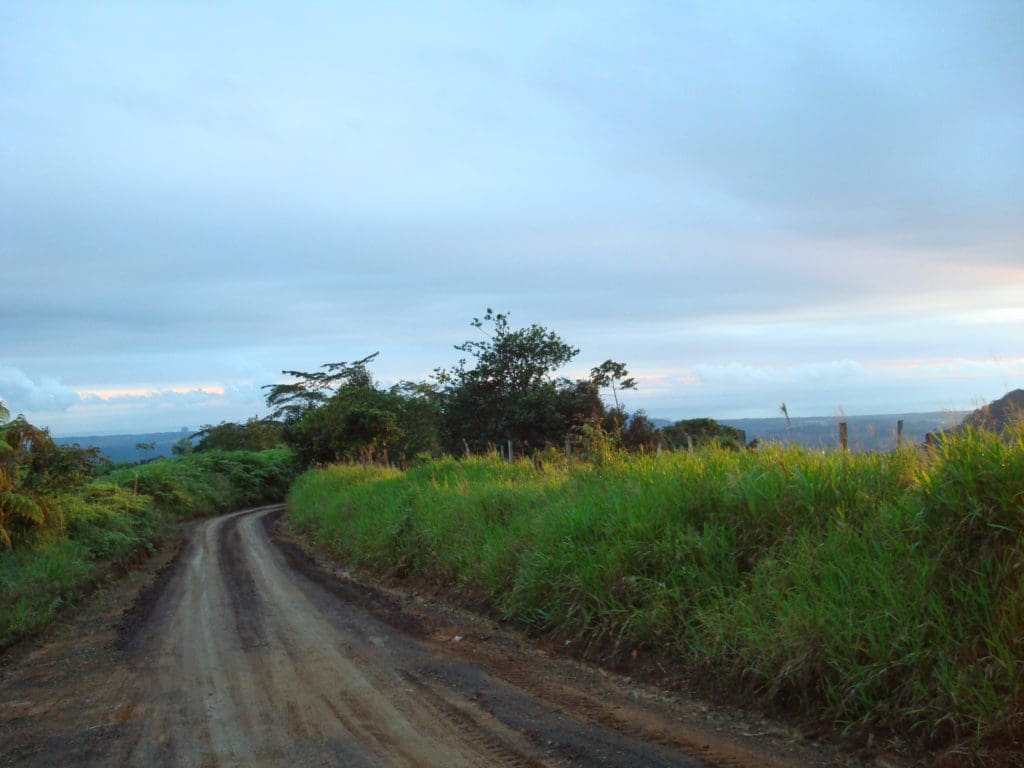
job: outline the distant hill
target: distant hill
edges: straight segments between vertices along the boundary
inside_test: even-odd
[[[922,443],[927,433],[953,429],[962,418],[965,412],[940,412],[830,417],[792,417],[788,425],[785,418],[743,419],[721,419],[721,423],[744,430],[748,442],[756,438],[762,441],[773,441],[795,443],[815,448],[827,448],[838,447],[838,422],[845,421],[848,426],[848,442],[851,450],[886,450],[894,448],[897,442],[897,423],[901,418],[904,422],[903,438],[905,443]]]
[[[1001,432],[1007,427],[1024,421],[1024,389],[1016,389],[989,404],[977,409],[965,417],[961,425],[962,427],[971,426]]]
[[[194,432],[190,429],[185,427],[176,432],[170,432],[135,434],[96,436],[75,436],[54,438],[55,442],[61,445],[78,443],[84,447],[94,446],[100,449],[101,453],[113,462],[133,462],[171,455],[171,445]],[[135,447],[139,443],[154,443],[154,450],[140,450]]]
[[[965,415],[965,411],[941,411],[939,412],[852,416],[840,417],[793,417],[788,424],[784,417],[773,418],[717,419],[718,423],[744,430],[747,442],[757,439],[763,442],[771,441],[798,444],[814,448],[838,447],[838,423],[842,420],[848,424],[848,442],[851,450],[887,450],[896,446],[897,421],[904,420],[904,443],[923,443],[926,433],[953,429]],[[665,419],[654,419],[655,424],[660,427],[672,422]]]
[[[845,421],[848,427],[848,443],[851,450],[886,450],[896,447],[897,420],[904,420],[903,442],[910,444],[921,444],[929,432],[949,431],[955,429],[968,411],[941,411],[936,412],[851,416],[791,417],[789,424],[784,417],[763,418],[715,419],[721,424],[743,430],[747,442],[754,440],[793,443],[813,448],[839,447],[838,422]],[[672,424],[674,420],[663,418],[650,419],[658,429]],[[1021,394],[1021,412],[1024,413],[1024,392],[1018,390]]]

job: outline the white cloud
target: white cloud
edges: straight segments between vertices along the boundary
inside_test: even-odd
[[[792,365],[763,366],[734,362],[722,365],[711,365],[699,364],[692,367],[693,371],[699,378],[702,384],[710,386],[745,384],[749,385],[807,383],[822,381],[848,381],[863,378],[868,374],[863,365],[853,360],[838,360]]]
[[[58,412],[65,411],[80,400],[78,393],[51,377],[31,378],[18,369],[10,367],[0,367],[0,398],[12,413],[39,411]]]
[[[266,413],[262,392],[256,384],[221,385],[217,384],[150,387],[129,386],[76,390],[46,376],[35,381],[17,369],[0,367],[0,396],[11,412],[23,414],[30,422],[51,428],[55,435],[73,435],[177,430],[184,426],[191,428],[224,420],[242,420]]]

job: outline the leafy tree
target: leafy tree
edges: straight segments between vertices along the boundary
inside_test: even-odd
[[[323,405],[307,412],[300,421],[289,430],[289,437],[299,456],[306,463],[326,463],[339,461],[344,459],[370,461],[400,435],[395,412],[396,408],[388,393],[371,386],[342,387]]]
[[[273,416],[284,418],[283,436],[305,463],[325,463],[342,460],[406,462],[423,453],[435,454],[439,452],[437,433],[439,420],[436,391],[426,384],[401,382],[386,390],[377,385],[368,367],[376,357],[376,353],[353,363],[332,363],[315,372],[284,371],[297,380],[288,384],[268,386],[267,403],[274,409]]]
[[[611,436],[625,445],[623,432],[624,426],[630,423],[630,417],[620,402],[618,396],[620,390],[636,389],[635,379],[629,377],[625,364],[608,359],[600,365],[592,369],[590,381],[600,390],[605,389],[611,389],[614,402],[614,408],[608,409],[602,419],[602,429]]]
[[[107,461],[101,456],[98,447],[83,447],[78,444],[58,445],[50,438],[48,430],[43,429],[43,438],[33,443],[30,452],[31,458],[27,481],[31,487],[49,491],[58,491],[78,486],[92,477],[96,468]],[[31,427],[34,431],[39,428]]]
[[[217,450],[242,450],[259,451],[275,447],[284,443],[284,426],[281,422],[253,417],[244,423],[222,422],[217,425],[205,425],[190,438],[199,438],[194,450],[200,451]]]
[[[621,430],[620,437],[623,447],[631,451],[651,451],[656,449],[660,440],[660,434],[658,429],[644,411],[640,410],[632,414],[625,422],[625,427]]]
[[[695,447],[712,444],[735,448],[743,447],[742,434],[738,429],[721,424],[711,418],[698,418],[678,421],[661,429],[661,433],[670,447],[680,449],[689,447],[688,436]]]
[[[595,369],[590,379],[574,381],[557,375],[557,371],[573,360],[579,351],[546,327],[535,324],[519,329],[511,328],[507,313],[497,313],[488,308],[483,318],[474,318],[471,325],[483,332],[486,338],[467,341],[454,347],[472,357],[471,363],[463,357],[453,369],[437,369],[435,373],[442,416],[442,445],[450,452],[459,452],[465,444],[478,451],[511,440],[519,446],[536,448],[561,443],[573,427],[584,422],[599,419],[605,413],[599,390],[615,381],[618,390],[633,383],[622,379],[626,374],[624,365],[608,361]]]
[[[488,340],[469,340],[454,348],[472,355],[476,360],[476,366],[471,370],[465,369],[465,361],[461,360],[456,373],[464,378],[469,377],[492,386],[498,390],[514,393],[524,393],[550,381],[552,373],[571,361],[579,353],[578,349],[567,344],[554,332],[535,324],[514,331],[510,328],[507,314],[494,312],[488,308],[483,319],[475,318],[470,325],[484,332]],[[483,326],[488,322],[492,324],[492,330],[489,334]]]
[[[187,436],[180,439],[171,445],[171,453],[176,456],[181,456],[189,454],[194,451],[194,446],[190,437]]]
[[[636,380],[630,376],[625,364],[618,362],[609,359],[591,370],[591,381],[600,388],[611,388],[616,409],[621,407],[618,397],[618,391],[636,389]]]
[[[393,386],[390,390],[396,410],[396,415],[400,433],[392,445],[392,449],[397,452],[396,456],[407,461],[421,455],[438,455],[441,450],[439,435],[441,416],[438,394],[434,388],[424,381],[419,383],[404,381]]]
[[[554,332],[537,324],[513,330],[506,315],[488,309],[482,318],[474,318],[471,325],[485,334],[483,339],[468,340],[454,348],[466,354],[453,369],[435,369],[433,384],[402,382],[386,390],[376,384],[368,368],[377,353],[352,363],[330,363],[313,372],[283,371],[294,380],[265,387],[272,419],[283,419],[285,439],[307,464],[345,460],[406,462],[421,454],[461,453],[467,445],[477,451],[513,440],[520,450],[561,443],[574,427],[589,421],[599,428],[605,409],[600,390],[610,388],[617,403],[619,391],[636,386],[623,364],[609,360],[594,369],[590,378],[573,381],[556,373],[579,353]],[[217,428],[206,428],[211,438]]]
[[[267,405],[273,409],[269,418],[282,421],[286,424],[295,424],[311,411],[325,404],[340,387],[372,387],[374,382],[367,366],[380,354],[376,352],[352,363],[345,362],[329,363],[322,366],[320,371],[306,372],[291,370],[281,371],[285,375],[292,377],[295,381],[282,384],[265,385]]]

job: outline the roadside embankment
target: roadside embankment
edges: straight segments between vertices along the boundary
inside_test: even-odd
[[[399,578],[416,578],[467,604],[484,604],[527,629],[593,651],[672,661],[679,674],[754,696],[764,704],[808,715],[894,749],[947,755],[952,762],[1021,760],[1024,747],[1024,429],[1012,443],[975,431],[948,437],[931,450],[849,455],[775,446],[744,452],[712,449],[655,456],[609,456],[597,463],[505,463],[495,458],[432,461],[405,472],[345,465],[310,471],[298,478],[289,495],[289,522],[348,564]]]
[[[24,539],[0,553],[0,650],[50,623],[61,608],[77,600],[110,574],[127,568],[152,552],[157,542],[173,531],[174,524],[197,517],[222,513],[246,506],[282,500],[297,469],[290,449],[281,448],[262,451],[205,452],[158,460],[135,467],[120,468],[75,488],[34,498],[42,512],[38,522],[25,529]]]

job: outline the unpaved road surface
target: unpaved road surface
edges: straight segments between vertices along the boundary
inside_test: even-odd
[[[751,766],[830,765],[827,759],[793,744],[781,730],[771,735],[735,726],[730,730],[606,674],[539,652],[514,636],[430,606],[325,570],[276,529],[279,506],[214,518],[194,526],[183,549],[160,569],[97,599],[97,606],[29,650],[16,651],[0,665],[0,764],[138,766],[505,766]]]

